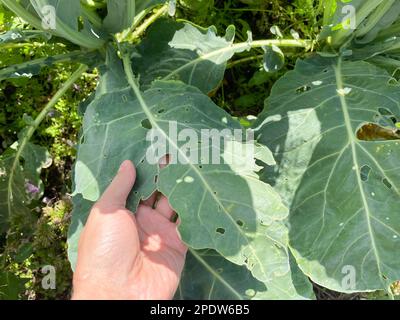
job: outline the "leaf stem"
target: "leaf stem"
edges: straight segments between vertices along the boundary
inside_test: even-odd
[[[161,7],[157,9],[155,9],[155,12],[142,24],[138,27],[134,25],[131,29],[132,32],[129,37],[129,41],[134,41],[141,37],[150,25],[156,21],[159,17],[167,13],[169,4],[167,3]]]
[[[74,61],[78,60],[83,57],[87,58],[91,54],[96,51],[85,51],[77,50],[62,54],[41,58],[30,61],[25,62],[17,65],[13,65],[0,69],[0,80],[13,77],[11,75],[26,68],[30,66],[42,65],[46,65],[70,61]],[[50,58],[51,63],[46,63],[46,60],[49,60]]]
[[[235,60],[227,64],[226,70],[227,69],[229,69],[239,64],[251,61],[256,60],[262,59],[264,55],[263,54],[259,54],[261,55],[258,55],[247,57],[241,59]]]
[[[27,131],[24,135],[19,143],[14,160],[11,167],[10,172],[8,183],[7,199],[8,207],[8,211],[9,217],[11,213],[11,209],[10,205],[13,198],[12,189],[12,182],[14,177],[14,173],[16,169],[23,150],[40,124],[46,116],[50,110],[73,84],[77,80],[79,79],[82,73],[86,71],[88,67],[85,65],[81,65],[71,76],[56,93],[51,99],[29,127]]]
[[[0,43],[0,48],[3,50],[10,49],[14,49],[28,47],[32,47],[37,48],[41,47],[45,45],[45,43],[35,42],[31,43],[27,42],[22,42],[20,43],[8,43],[1,45]]]
[[[167,80],[172,79],[175,74],[177,74],[183,70],[188,67],[196,64],[203,60],[207,60],[230,51],[235,53],[242,52],[246,50],[250,50],[251,48],[255,48],[274,45],[280,47],[301,47],[310,50],[313,46],[315,42],[311,40],[305,40],[283,39],[273,39],[269,40],[261,40],[249,41],[233,44],[230,46],[219,49],[205,54],[176,69],[161,80]]]

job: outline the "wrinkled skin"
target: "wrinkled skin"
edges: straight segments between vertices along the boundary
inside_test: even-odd
[[[77,265],[73,280],[74,291],[72,299],[172,299],[178,286],[185,259],[187,248],[180,239],[177,229],[177,224],[171,221],[174,213],[167,200],[163,195],[155,204],[156,195],[140,204],[135,215],[125,208],[127,197],[135,182],[136,172],[134,165],[129,161],[125,161],[113,181],[92,209],[79,241]]]

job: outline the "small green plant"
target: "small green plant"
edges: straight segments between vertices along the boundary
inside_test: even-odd
[[[17,141],[0,156],[0,232],[6,234],[10,221],[30,215],[32,201],[41,195],[40,171],[48,166],[49,158],[45,149],[30,142],[36,130],[58,101],[89,67],[96,67],[101,72],[97,89],[80,107],[84,117],[74,174],[72,223],[69,232],[69,258],[73,267],[76,261],[78,239],[90,209],[114,176],[122,160],[131,159],[137,166],[138,181],[128,201],[128,208],[134,212],[140,201],[146,199],[156,190],[166,195],[181,220],[179,230],[183,240],[190,248],[177,299],[313,299],[314,295],[309,279],[326,288],[347,293],[386,290],[390,296],[397,292],[393,283],[400,279],[400,259],[394,254],[400,247],[400,221],[396,212],[400,196],[398,123],[400,114],[397,80],[386,70],[394,71],[399,63],[397,34],[400,8],[396,1],[294,1],[295,10],[302,10],[323,30],[282,30],[277,26],[271,26],[269,38],[255,39],[249,24],[242,20],[237,38],[235,26],[229,25],[222,37],[213,26],[205,28],[179,18],[179,11],[196,12],[198,5],[212,7],[214,1],[108,0],[85,1],[40,0],[22,1],[0,0],[5,5],[37,30],[12,30],[2,35],[0,46],[27,45],[38,39],[65,42],[69,50],[51,57],[41,58],[0,69],[0,79],[30,77],[44,67],[72,61],[81,64],[35,118],[24,116],[26,128],[21,131]],[[287,56],[294,47],[303,50],[305,57],[277,81],[265,103],[265,108],[254,123],[237,119],[217,106],[209,97],[219,90],[227,68],[233,64],[260,59],[264,70],[273,75],[284,67]],[[180,129],[203,130],[242,130],[250,125],[258,141],[238,139],[231,143],[238,148],[233,156],[246,158],[244,165],[196,163],[189,159],[187,141],[176,141],[170,130],[171,121]],[[158,131],[169,145],[168,154],[183,160],[160,169],[157,161],[151,164],[146,157],[151,142],[146,138],[152,130]],[[243,109],[261,98],[249,95],[237,98],[236,109]],[[219,146],[216,157],[223,160],[233,150]],[[254,84],[267,82],[263,73],[252,78]],[[4,281],[7,288],[14,287],[12,278],[7,275]],[[215,149],[195,139],[196,147]],[[252,6],[263,6],[257,1],[242,1]],[[246,116],[246,111],[235,111],[235,115]],[[207,21],[207,16],[201,16],[196,23]],[[253,154],[244,147],[252,145]]]

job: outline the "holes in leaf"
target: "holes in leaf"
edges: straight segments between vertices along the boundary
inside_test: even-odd
[[[213,195],[217,195],[217,191],[212,192],[215,194]]]
[[[326,73],[328,72],[328,69],[324,69],[323,72]]]
[[[178,214],[174,213],[170,220],[172,223],[176,223],[179,217]]]
[[[384,115],[388,116],[387,115],[391,116],[393,115],[392,112],[385,108],[380,107],[379,109],[378,107],[378,111],[381,115],[386,116]]]
[[[389,189],[393,188],[392,187],[392,185],[385,177],[382,181],[385,186]]]
[[[147,119],[145,119],[141,121],[141,123],[142,127],[148,129],[152,129],[152,126],[149,120]]]
[[[365,182],[368,181],[370,172],[371,172],[371,167],[368,166],[368,165],[364,165],[361,167],[360,174],[361,180]]]
[[[222,235],[225,233],[225,229],[220,227],[216,229],[216,233],[218,233]]]
[[[160,114],[166,111],[164,110],[166,109],[159,109],[157,112]]]
[[[308,85],[303,85],[305,86],[302,86],[296,89],[296,93],[302,93],[310,90],[312,88]]]
[[[189,112],[189,108],[187,106],[185,109],[186,112]]]
[[[394,86],[398,86],[399,84],[400,77],[400,73],[398,69],[396,69],[394,73],[392,75],[389,81],[388,80],[388,84]]]
[[[393,113],[389,110],[385,108],[381,107],[379,108],[378,109],[378,114],[375,115],[374,120],[379,125],[383,127],[393,127],[399,121]]]
[[[400,139],[400,134],[397,129],[392,129],[384,128],[380,126],[373,123],[368,123],[359,128],[356,135],[359,140],[368,141],[374,141],[395,140]]]
[[[155,175],[154,178],[154,183],[156,184],[158,181],[158,175]]]
[[[238,226],[243,227],[244,226],[244,222],[241,220],[237,220],[236,222]]]
[[[198,166],[200,170],[201,169],[204,167],[201,165]]]

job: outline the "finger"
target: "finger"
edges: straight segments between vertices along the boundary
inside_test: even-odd
[[[155,191],[148,199],[143,200],[142,203],[143,204],[153,208],[157,200],[158,195],[159,197],[159,192]],[[167,154],[160,159],[159,164],[160,169],[162,169],[167,166],[170,160],[170,156]]]
[[[159,167],[162,169],[168,165],[170,161],[170,156],[171,155],[167,154],[161,158],[159,163]]]
[[[120,208],[125,208],[127,199],[130,192],[134,184],[136,177],[136,170],[132,162],[126,159],[121,165],[117,174],[111,183],[101,197],[97,204],[99,206],[105,205],[108,206],[114,206]]]
[[[175,214],[174,210],[171,207],[168,200],[165,196],[161,196],[161,197],[156,204],[156,206],[155,210],[161,214],[163,216],[169,220],[173,219],[172,218]]]
[[[155,203],[157,199],[158,193],[156,190],[150,197],[142,201],[141,203],[152,208],[153,208]]]

